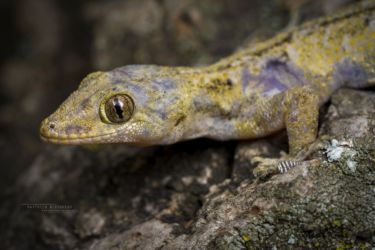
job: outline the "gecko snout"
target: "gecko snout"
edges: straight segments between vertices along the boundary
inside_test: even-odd
[[[41,122],[40,129],[40,136],[42,140],[54,143],[63,144],[75,144],[80,143],[82,139],[86,139],[88,143],[91,142],[92,138],[96,136],[96,130],[91,130],[89,126],[79,123],[79,121],[69,120],[69,123],[63,122],[57,122],[54,117],[48,117]]]
[[[46,139],[50,137],[54,133],[56,126],[56,124],[48,119],[49,118],[47,118],[43,120],[40,126],[40,135],[42,139]]]

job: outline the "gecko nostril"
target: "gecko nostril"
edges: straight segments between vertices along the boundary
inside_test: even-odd
[[[55,124],[54,123],[50,123],[49,126],[50,129],[54,129],[55,128]]]

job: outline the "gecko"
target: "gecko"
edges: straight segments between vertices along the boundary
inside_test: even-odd
[[[278,169],[282,171],[307,157],[297,156],[317,139],[319,107],[327,101],[335,90],[342,87],[362,88],[375,85],[375,0],[366,0],[350,6],[332,15],[307,22],[290,30],[283,32],[268,40],[253,44],[238,52],[211,65],[198,67],[174,67],[151,65],[130,65],[116,68],[110,71],[92,73],[83,79],[79,86],[60,106],[55,112],[42,121],[40,128],[41,138],[48,142],[60,144],[86,144],[123,143],[142,146],[171,144],[181,141],[202,137],[218,140],[240,140],[261,138],[286,129],[288,138],[289,153],[278,160]],[[269,167],[265,164],[257,167],[259,175]]]

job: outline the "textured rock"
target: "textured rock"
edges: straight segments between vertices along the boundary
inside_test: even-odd
[[[355,130],[352,126],[358,118],[364,119],[366,124],[373,124],[375,118],[373,111],[375,96],[373,92],[346,90],[340,90],[334,96],[324,126],[337,129],[329,129],[329,134],[321,134],[321,137],[342,138],[337,140],[323,142],[327,145],[314,154],[312,158],[321,160],[320,166],[298,167],[282,175],[276,175],[264,182],[256,181],[245,181],[237,188],[231,192],[227,190],[209,194],[199,213],[191,234],[175,239],[167,249],[186,248],[233,249],[257,249],[261,248],[278,249],[294,248],[341,249],[369,249],[375,246],[375,187],[375,141],[373,131],[370,127],[365,126],[359,127]],[[352,105],[353,97],[361,97],[361,105]],[[332,158],[332,149],[341,152]],[[331,117],[333,110],[338,110],[335,117]],[[345,137],[341,131],[346,131]],[[342,119],[348,121],[343,124]],[[340,124],[340,129],[335,128]],[[338,134],[332,133],[339,130]],[[189,242],[188,246],[183,242]]]

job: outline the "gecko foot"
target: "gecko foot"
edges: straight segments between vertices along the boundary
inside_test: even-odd
[[[297,167],[304,165],[305,166],[316,166],[320,164],[320,161],[312,159],[313,160],[306,160],[312,153],[316,151],[324,148],[324,144],[321,140],[316,140],[315,142],[305,148],[301,150],[294,156],[289,155],[282,151],[280,152],[281,158],[269,158],[257,156],[252,158],[251,161],[254,164],[258,164],[256,168],[255,167],[253,171],[253,175],[257,178],[264,178],[270,175],[275,174],[281,173],[281,174],[285,173],[291,169]]]

